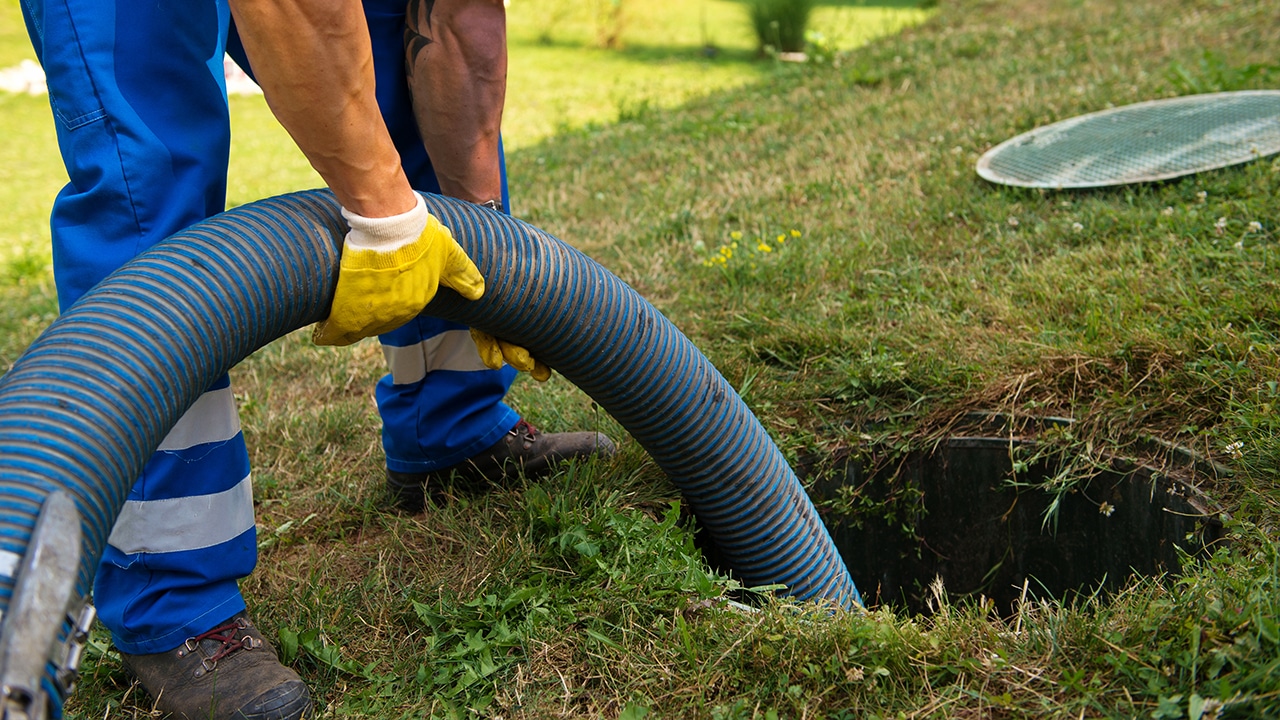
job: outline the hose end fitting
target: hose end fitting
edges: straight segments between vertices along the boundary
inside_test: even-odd
[[[83,598],[73,597],[80,562],[82,538],[80,515],[73,500],[65,491],[58,490],[48,494],[41,507],[25,554],[0,572],[14,576],[14,592],[8,610],[0,620],[0,720],[41,720],[61,718],[63,702],[71,692],[78,675],[78,666],[95,614],[93,607]]]

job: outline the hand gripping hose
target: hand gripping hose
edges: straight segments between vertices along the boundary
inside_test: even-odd
[[[74,598],[86,598],[108,535],[137,475],[167,433],[214,379],[269,341],[326,317],[336,280],[345,224],[329,191],[315,190],[272,198],[234,209],[183,231],[132,260],[93,289],[41,335],[0,381],[0,610],[5,613],[0,639],[10,633],[8,610],[45,500],[62,492],[73,498],[84,528]],[[726,380],[664,316],[617,277],[575,249],[528,224],[482,207],[434,195],[424,195],[429,209],[449,228],[486,278],[486,296],[472,303],[443,288],[426,313],[479,328],[521,345],[582,389],[622,424],[671,478],[731,569],[748,586],[785,585],[785,595],[852,608],[862,600],[814,506],[767,433]],[[84,624],[74,600],[51,653],[55,667],[70,652],[57,649]]]

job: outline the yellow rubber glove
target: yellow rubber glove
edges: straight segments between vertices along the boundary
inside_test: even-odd
[[[528,372],[536,381],[543,382],[550,378],[551,372],[548,366],[532,357],[526,348],[500,340],[485,332],[472,328],[470,332],[484,364],[491,369],[500,369],[504,363],[511,365],[520,371]]]
[[[450,287],[466,299],[477,300],[484,294],[484,279],[448,229],[428,212],[422,197],[418,196],[417,207],[406,213],[386,218],[365,218],[342,209],[351,229],[344,241],[337,285],[329,316],[314,327],[313,340],[317,345],[349,345],[359,340],[395,329],[417,316],[434,297],[439,285]]]

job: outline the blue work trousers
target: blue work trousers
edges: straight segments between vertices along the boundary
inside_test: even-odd
[[[55,199],[51,217],[54,270],[60,305],[64,310],[110,272],[159,241],[225,209],[230,124],[223,69],[223,51],[239,49],[225,0],[200,0],[176,3],[133,0],[21,0],[29,35],[46,73],[59,146],[70,180]],[[255,568],[257,551],[249,462],[228,377],[219,378],[171,430],[136,482],[111,535],[95,581],[95,602],[119,649],[132,654],[164,652],[246,608],[237,583]],[[424,471],[450,466],[495,443],[519,418],[501,401],[516,373],[508,367],[496,372],[481,366],[464,328],[424,316],[381,338],[392,372],[376,388],[388,467],[402,471]],[[413,121],[403,65],[404,0],[371,0],[365,3],[374,42],[378,97],[411,181],[418,190],[440,190]]]

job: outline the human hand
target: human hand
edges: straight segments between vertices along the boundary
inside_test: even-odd
[[[433,298],[441,285],[451,288],[468,300],[478,300],[484,293],[484,280],[477,268],[446,227],[428,212],[421,196],[417,196],[417,206],[409,212],[386,218],[366,218],[342,209],[351,229],[344,241],[337,284],[329,316],[314,327],[313,340],[317,345],[349,345],[361,339],[393,330],[417,316]]]
[[[506,363],[521,371],[527,372],[536,380],[540,382],[548,380],[551,372],[548,366],[532,357],[527,349],[501,340],[485,332],[472,328],[471,334],[484,364],[491,369],[500,369]]]

